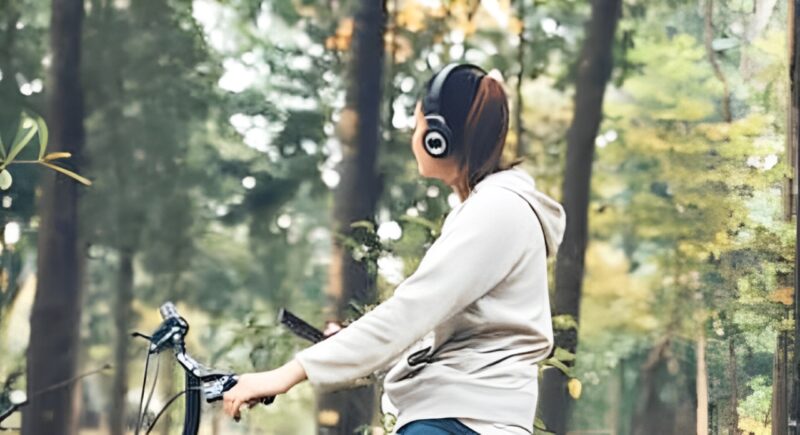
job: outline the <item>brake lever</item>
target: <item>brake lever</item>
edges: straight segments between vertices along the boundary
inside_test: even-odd
[[[233,388],[238,382],[238,376],[234,374],[222,376],[214,380],[208,382],[204,382],[203,389],[203,393],[208,403],[210,403],[222,400],[223,394]],[[272,404],[275,400],[275,396],[269,396],[258,399],[258,402],[265,406]],[[234,419],[239,422],[239,417]]]

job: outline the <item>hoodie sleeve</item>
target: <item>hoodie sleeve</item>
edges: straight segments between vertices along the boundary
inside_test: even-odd
[[[531,234],[535,220],[526,202],[511,191],[500,188],[488,188],[476,193],[467,200],[425,254],[415,272],[399,284],[392,296],[331,337],[297,353],[294,358],[304,367],[308,379],[314,388],[325,391],[340,388],[385,366],[439,324],[462,310],[495,287],[509,274],[531,243],[525,234]]]

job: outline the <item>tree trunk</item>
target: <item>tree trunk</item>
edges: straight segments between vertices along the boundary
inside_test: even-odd
[[[750,47],[761,35],[767,27],[778,0],[756,0],[753,4],[753,13],[749,16],[745,15],[745,28],[742,39],[743,46],[741,50],[739,69],[741,78],[745,82],[751,78],[754,71],[753,59],[750,51]]]
[[[794,158],[792,162],[794,169],[794,176],[793,185],[797,185],[798,172],[800,171],[800,153],[798,153],[798,144],[800,140],[800,109],[797,104],[800,98],[800,52],[796,49],[800,43],[800,27],[798,23],[800,19],[800,0],[789,0],[789,6],[790,64],[791,102],[788,128],[790,139],[790,143],[794,148]],[[800,273],[795,272],[794,305],[794,343],[791,398],[789,419],[800,423]],[[795,271],[800,271],[800,227],[796,233]],[[794,199],[793,207],[796,214],[795,226],[800,226],[800,203],[797,199],[796,191],[789,197]],[[798,434],[797,426],[792,426],[790,433]]]
[[[729,124],[732,120],[732,114],[730,105],[731,99],[728,82],[719,64],[714,50],[712,44],[714,38],[713,17],[713,0],[706,0],[705,6],[704,27],[704,40],[706,52],[713,69],[715,75],[720,81],[723,86],[722,107],[721,107],[723,119]]]
[[[126,431],[126,403],[128,372],[128,356],[131,315],[131,307],[133,299],[133,254],[128,250],[120,250],[119,255],[119,261],[117,291],[114,310],[116,335],[114,354],[115,368],[111,395],[112,405],[110,412],[110,427],[112,435],[124,435]]]
[[[785,152],[785,156],[788,163],[789,176],[784,178],[783,193],[783,216],[786,221],[791,221],[796,211],[798,168],[798,109],[797,102],[798,96],[796,84],[798,80],[796,68],[798,54],[796,49],[800,36],[796,30],[795,22],[800,11],[795,6],[796,0],[788,1],[787,14],[788,18],[787,29],[788,62],[790,66],[790,81],[791,91],[786,96],[787,102]]]
[[[84,256],[79,246],[78,221],[78,183],[52,171],[43,171],[40,210],[41,223],[38,236],[37,289],[31,315],[31,324],[27,363],[27,386],[30,403],[23,411],[22,433],[26,435],[57,434],[75,434],[76,430],[78,402],[74,399],[75,385],[71,384],[36,396],[37,391],[74,377],[78,360],[79,332],[81,310],[83,261]],[[48,118],[50,134],[50,150],[71,152],[75,163],[80,165],[80,156],[84,141],[82,88],[80,82],[80,57],[83,4],[81,0],[53,0],[50,31],[51,63],[48,91]]]
[[[621,0],[593,0],[591,15],[579,60],[574,105],[574,116],[567,134],[567,150],[565,176],[562,189],[563,203],[567,217],[565,236],[557,255],[554,314],[572,316],[577,323],[579,319],[582,280],[584,275],[584,256],[587,243],[589,198],[591,174],[596,139],[602,118],[603,100],[606,86],[611,76],[613,61],[612,51],[615,30],[621,13]],[[572,402],[566,391],[566,377],[560,370],[548,369],[544,373],[539,403],[545,425],[558,433],[564,433]],[[576,329],[555,331],[555,345],[575,353],[578,337]]]
[[[671,339],[667,337],[655,345],[650,351],[640,370],[640,376],[635,389],[635,411],[632,417],[631,435],[683,435],[692,433],[697,429],[695,393],[696,380],[682,373],[693,373],[686,363],[682,363],[680,359],[674,359]],[[677,363],[671,370],[670,365]]]
[[[349,86],[346,106],[342,113],[339,129],[339,136],[342,143],[343,157],[339,170],[341,181],[335,191],[334,222],[336,233],[346,237],[353,237],[351,223],[360,220],[374,221],[377,201],[381,191],[381,179],[376,167],[377,152],[380,141],[380,110],[386,15],[386,1],[362,0],[354,17],[353,47],[349,67]],[[375,277],[367,266],[367,260],[356,261],[351,254],[340,242],[335,242],[327,292],[330,298],[331,315],[341,320],[347,317],[351,301],[361,304],[375,303],[377,295]],[[365,386],[320,396],[318,404],[319,411],[318,426],[320,434],[352,434],[357,427],[371,423],[376,405],[376,386]]]
[[[786,332],[782,332],[778,335],[776,348],[773,360],[773,378],[771,407],[772,435],[788,435],[788,409],[787,405],[788,391],[788,383],[787,370],[788,366],[787,355],[787,336]]]
[[[732,337],[729,341],[729,362],[728,366],[731,385],[730,410],[730,420],[729,435],[739,435],[738,422],[739,418],[738,413],[738,386],[737,365],[735,347]]]
[[[696,431],[697,435],[708,435],[709,424],[708,417],[708,378],[705,354],[706,348],[706,341],[703,328],[701,328],[696,345],[696,364],[697,368],[696,381],[697,407],[697,414]]]
[[[524,102],[522,94],[522,84],[524,76],[525,48],[527,42],[525,38],[525,0],[517,0],[517,12],[521,23],[518,37],[519,43],[517,55],[518,71],[516,79],[515,91],[516,101],[514,106],[515,118],[516,144],[515,157],[527,157],[529,151],[526,142],[522,139],[525,132],[523,114]]]

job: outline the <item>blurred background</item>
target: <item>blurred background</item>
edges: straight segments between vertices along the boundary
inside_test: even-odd
[[[506,157],[524,157],[523,167],[544,191],[565,205],[569,219],[566,239],[551,269],[551,295],[558,348],[541,366],[537,433],[607,434],[786,434],[798,414],[793,357],[795,345],[795,196],[791,192],[796,144],[797,102],[790,79],[794,55],[794,1],[760,0],[51,0],[4,0],[0,5],[0,243],[0,410],[9,406],[13,390],[27,390],[31,403],[2,424],[26,434],[133,434],[142,386],[146,341],[129,336],[135,330],[150,334],[159,324],[158,306],[173,300],[191,325],[186,347],[201,363],[238,372],[276,368],[307,344],[276,323],[277,311],[284,306],[320,328],[329,320],[350,321],[387,297],[414,269],[458,198],[441,181],[421,178],[410,148],[414,105],[426,80],[449,61],[477,63],[504,82],[512,110]],[[218,405],[203,405],[202,434],[322,434],[385,433],[393,419],[378,412],[378,388],[364,387],[318,398],[306,382],[269,406],[251,409],[238,424],[223,416]],[[166,352],[148,415],[152,417],[183,384],[183,373]],[[179,399],[152,433],[180,433],[184,411]]]

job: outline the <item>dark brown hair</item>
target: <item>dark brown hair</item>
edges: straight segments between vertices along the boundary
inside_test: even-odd
[[[487,75],[481,79],[466,118],[463,135],[463,143],[453,150],[453,156],[457,161],[460,173],[455,185],[456,190],[462,201],[467,198],[477,183],[489,174],[511,168],[523,162],[523,158],[517,158],[507,163],[503,161],[503,155],[509,123],[509,112],[507,96],[501,84],[493,78]]]

